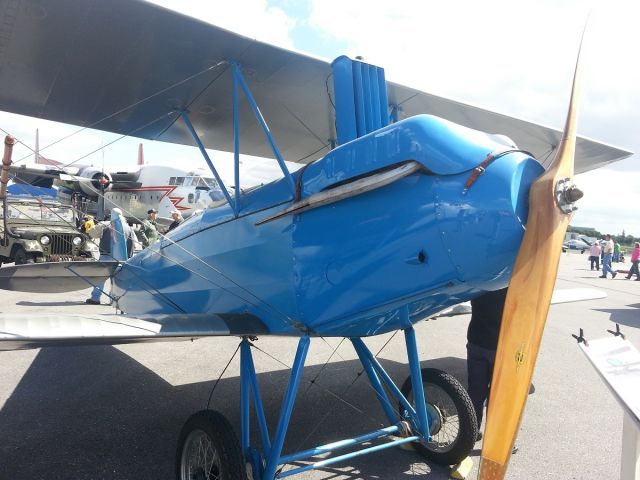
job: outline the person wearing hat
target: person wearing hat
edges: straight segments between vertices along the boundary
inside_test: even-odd
[[[147,218],[143,221],[140,229],[138,232],[140,239],[142,243],[145,248],[153,244],[159,240],[159,234],[156,221],[157,217],[157,212],[154,208],[147,211],[148,215]]]
[[[173,221],[170,225],[167,231],[170,231],[174,229],[183,222],[183,218],[180,212],[176,209],[171,212],[171,216],[173,220]]]

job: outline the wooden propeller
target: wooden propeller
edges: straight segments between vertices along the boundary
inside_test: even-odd
[[[479,474],[479,480],[504,479],[526,401],[555,283],[562,246],[575,201],[582,197],[582,193],[572,184],[576,138],[577,98],[579,94],[580,74],[580,53],[578,53],[568,114],[562,139],[550,168],[532,185],[529,195],[529,212],[525,235],[516,260],[505,303],[491,387]]]

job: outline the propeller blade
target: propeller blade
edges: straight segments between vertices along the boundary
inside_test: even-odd
[[[525,235],[516,260],[505,303],[490,393],[479,475],[480,480],[504,479],[526,401],[555,283],[562,245],[572,212],[575,208],[572,204],[583,195],[570,181],[573,176],[576,135],[577,101],[580,88],[580,47],[574,75],[571,98],[563,136],[552,165],[531,187],[529,195],[529,212]]]

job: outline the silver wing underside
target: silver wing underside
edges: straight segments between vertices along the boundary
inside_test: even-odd
[[[195,128],[208,148],[231,151],[233,147],[230,61],[238,62],[286,161],[307,163],[325,154],[335,136],[329,63],[259,42],[145,2],[128,0],[50,0],[43,2],[15,0],[0,10],[0,20],[3,29],[0,38],[0,109],[16,113],[150,139],[193,145],[193,141],[183,122],[177,119],[174,109],[187,109]],[[403,116],[429,113],[484,132],[507,135],[521,147],[543,161],[560,141],[560,131],[492,112],[396,84],[389,83],[389,100],[400,108]],[[579,137],[576,152],[576,173],[584,172],[628,156],[631,152]],[[246,102],[240,102],[241,153],[271,158],[272,153]]]
[[[17,314],[15,315],[1,315],[0,320],[0,350],[13,350],[55,346],[117,344],[184,339],[189,339],[208,336],[250,336],[268,334],[267,328],[257,317],[247,314],[180,314],[151,316],[107,315],[39,315]]]

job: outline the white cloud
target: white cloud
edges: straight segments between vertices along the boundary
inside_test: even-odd
[[[595,171],[589,172],[576,176],[575,183],[586,195],[577,203],[578,209],[571,222],[573,226],[594,227],[602,233],[620,234],[624,230],[626,234],[640,237],[640,217],[636,206],[640,195],[640,175],[615,171],[609,168],[602,168]]]

